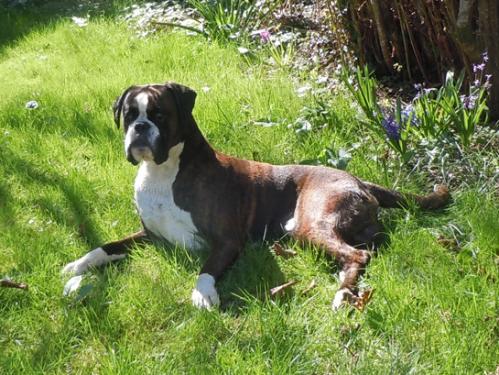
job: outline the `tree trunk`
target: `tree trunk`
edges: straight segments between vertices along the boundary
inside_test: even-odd
[[[498,0],[479,0],[480,32],[486,52],[488,52],[489,60],[487,64],[487,72],[492,75],[492,85],[490,91],[490,98],[488,103],[490,111],[489,114],[492,121],[499,121],[499,7]]]
[[[371,0],[370,3],[375,21],[376,26],[379,39],[380,46],[384,61],[389,71],[392,72],[393,70],[393,64],[390,52],[390,48],[388,39],[382,14],[380,7],[379,0]]]

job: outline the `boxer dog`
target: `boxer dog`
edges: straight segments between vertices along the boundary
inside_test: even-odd
[[[210,254],[202,267],[192,294],[192,302],[196,307],[209,309],[220,303],[215,283],[239,256],[248,240],[260,240],[286,234],[302,242],[317,246],[331,256],[340,266],[340,286],[332,302],[332,307],[337,310],[344,301],[352,302],[358,298],[357,281],[371,259],[369,249],[382,229],[377,218],[378,207],[390,208],[403,207],[411,200],[424,209],[434,209],[444,206],[450,197],[446,186],[437,186],[434,192],[424,196],[406,195],[359,179],[344,171],[321,166],[287,165],[279,166],[231,157],[213,149],[203,136],[192,115],[196,94],[192,89],[175,83],[134,86],[127,88],[114,104],[114,119],[117,126],[123,125],[125,133],[124,147],[127,159],[134,165],[140,164],[135,182],[135,201],[144,229],[121,240],[103,245],[64,267],[63,272],[80,275],[91,268],[124,258],[133,246],[153,238],[163,240],[193,249],[209,247]]]

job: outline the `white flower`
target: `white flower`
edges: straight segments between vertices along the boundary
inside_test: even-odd
[[[445,81],[446,84],[451,83],[454,78],[454,72],[452,71],[447,71]]]
[[[299,97],[301,97],[305,96],[308,91],[312,88],[309,84],[305,85],[296,89],[296,92]]]
[[[326,76],[319,76],[316,81],[316,83],[321,84],[327,83],[328,79],[328,77]]]
[[[88,22],[88,18],[77,17],[73,16],[71,18],[74,24],[75,24],[80,27],[84,27],[87,26]]]
[[[249,53],[250,51],[250,50],[244,47],[238,47],[238,52],[243,55],[245,55]]]
[[[25,108],[28,109],[37,109],[39,106],[38,102],[34,100],[30,100],[32,101],[29,101],[25,104]]]

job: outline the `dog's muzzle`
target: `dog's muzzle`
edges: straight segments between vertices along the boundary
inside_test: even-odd
[[[151,161],[149,160],[154,160],[159,136],[159,131],[155,125],[145,121],[137,121],[128,128],[125,140],[125,148],[127,159],[130,162],[135,165],[144,160]]]

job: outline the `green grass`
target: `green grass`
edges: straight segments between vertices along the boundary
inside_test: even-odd
[[[206,44],[205,40],[169,33],[139,41],[125,26],[105,18],[96,18],[85,28],[76,27],[63,17],[41,18],[38,23],[21,11],[0,16],[10,18],[10,25],[18,25],[19,34],[1,39],[0,74],[0,275],[29,283],[29,292],[0,288],[0,374],[71,373],[133,374],[140,373],[245,373],[474,374],[493,373],[499,361],[498,330],[498,197],[484,195],[475,188],[454,192],[454,202],[443,212],[393,211],[382,215],[391,239],[372,261],[362,285],[376,290],[372,301],[363,313],[346,309],[334,314],[329,307],[338,283],[328,261],[314,249],[297,249],[299,256],[287,260],[273,256],[264,245],[248,245],[246,252],[220,283],[222,309],[211,312],[199,311],[190,305],[190,293],[205,255],[160,245],[137,249],[129,260],[91,273],[92,292],[81,302],[62,297],[61,266],[104,242],[120,238],[141,226],[131,199],[135,168],[124,160],[121,131],[114,128],[110,108],[115,97],[129,84],[173,80],[189,85],[199,92],[194,116],[212,145],[229,154],[283,164],[314,158],[328,145],[346,146],[361,139],[353,111],[345,98],[331,98],[329,128],[300,138],[284,124],[293,122],[304,105],[313,105],[313,98],[298,99],[286,72],[270,74],[264,66],[248,66],[233,49]],[[397,176],[373,161],[361,147],[355,154],[348,170],[356,175],[391,186]],[[451,252],[436,241],[435,234],[445,233],[451,223],[461,229],[463,245],[459,252]],[[293,292],[275,301],[268,298],[268,289],[290,279],[299,280]],[[402,189],[417,191],[424,186],[424,178],[404,179]],[[250,125],[252,120],[275,119],[284,125],[268,128]],[[28,100],[37,100],[41,106],[34,111],[23,108]],[[319,286],[306,295],[300,294],[314,278]],[[38,24],[27,31],[26,22]]]

